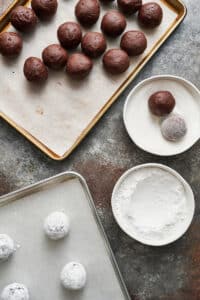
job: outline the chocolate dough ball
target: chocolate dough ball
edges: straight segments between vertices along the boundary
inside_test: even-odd
[[[67,49],[73,49],[77,47],[81,41],[82,37],[82,33],[80,25],[74,22],[66,22],[59,26],[57,33],[58,37],[59,40],[62,46]]]
[[[81,44],[83,52],[90,57],[95,58],[101,56],[106,49],[107,45],[106,46],[106,41],[102,33],[94,32],[89,32],[85,34],[82,40]]]
[[[141,8],[142,4],[142,0],[117,0],[119,8],[120,8],[123,13],[127,14],[131,15],[129,14],[133,14],[135,13]]]
[[[66,70],[69,75],[74,78],[81,79],[87,76],[91,70],[93,66],[93,64],[90,58],[85,55],[81,53],[73,53],[69,58],[67,63]]]
[[[37,18],[35,12],[30,8],[22,6],[18,6],[12,11],[10,20],[12,25],[18,30],[24,32],[29,31],[34,29],[37,23]]]
[[[120,35],[124,30],[126,26],[126,21],[124,16],[119,12],[115,10],[112,10],[110,11],[104,15],[104,16],[101,23],[101,28],[104,33],[112,37],[116,37]]]
[[[50,68],[55,69],[59,69],[63,68],[66,64],[68,56],[66,50],[59,45],[57,44],[52,44],[45,48],[42,53],[42,57],[44,64]]]
[[[168,114],[171,113],[174,108],[175,104],[175,99],[172,94],[168,91],[158,91],[150,96],[149,101],[148,99],[149,108],[152,113],[153,114],[157,116],[163,116]]]
[[[139,11],[138,18],[139,21],[142,26],[149,28],[154,28],[161,24],[163,13],[162,9],[159,4],[152,2],[150,2],[143,5],[142,6]]]
[[[98,0],[79,0],[79,1],[76,5],[75,10],[75,14],[80,23],[85,26],[90,26],[96,23],[99,17],[100,13],[100,5]]]
[[[32,8],[35,12],[37,16],[41,19],[48,19],[50,18],[56,13],[58,4],[57,0],[32,0],[31,3]]]
[[[44,63],[43,64],[42,60],[36,57],[28,57],[30,58],[26,59],[24,66],[24,74],[28,81],[35,82],[41,82],[47,80],[48,76],[48,70]]]
[[[143,32],[134,30],[132,31],[128,31],[122,35],[120,46],[124,51],[126,51],[129,56],[136,56],[142,54],[145,50],[147,46],[147,40]]]
[[[0,53],[4,56],[16,56],[20,53],[22,49],[23,43],[22,39],[18,33],[12,32],[4,32],[0,34]]]
[[[129,57],[126,52],[120,49],[109,49],[104,55],[103,60],[103,64],[105,68],[109,73],[114,74],[119,74],[124,72],[128,69],[130,62]]]

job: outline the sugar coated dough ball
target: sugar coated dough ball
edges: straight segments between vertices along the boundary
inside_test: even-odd
[[[15,249],[14,241],[9,236],[5,234],[0,234],[0,262],[3,261],[7,260],[10,256],[14,253]]]
[[[1,295],[1,299],[4,300],[29,300],[29,293],[27,288],[23,284],[17,283],[12,283],[4,288]]]
[[[69,230],[69,220],[67,216],[62,212],[52,212],[45,220],[44,225],[44,229],[46,234],[50,239],[55,240],[61,239],[65,237],[68,234]]]
[[[81,289],[85,286],[87,277],[86,272],[86,271],[83,265],[77,262],[71,262],[67,264],[66,264],[61,273],[60,277],[62,285],[66,288],[72,290],[77,290]]]
[[[170,116],[163,121],[161,125],[161,131],[164,138],[170,141],[174,141],[173,142],[177,141],[185,135],[187,131],[187,127],[184,118],[179,115],[175,115]]]

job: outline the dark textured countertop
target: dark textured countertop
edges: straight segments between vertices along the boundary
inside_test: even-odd
[[[58,162],[49,159],[7,124],[0,119],[0,194],[4,194],[66,170],[73,170],[81,173],[86,179],[92,193],[99,214],[115,255],[126,284],[133,300],[200,300],[200,219],[199,215],[200,205],[200,142],[187,152],[176,157],[162,158],[148,154],[138,149],[130,140],[125,130],[122,120],[122,109],[127,94],[136,83],[152,75],[163,74],[173,74],[181,76],[191,81],[200,89],[200,5],[199,0],[185,0],[189,12],[181,25],[143,70],[87,137],[68,159]],[[171,245],[159,248],[148,247],[132,240],[122,232],[116,224],[111,213],[110,200],[113,187],[117,179],[124,171],[133,166],[150,162],[157,162],[165,164],[175,169],[191,184],[196,200],[196,213],[191,227],[184,237]],[[8,3],[4,0],[0,0],[0,4]]]

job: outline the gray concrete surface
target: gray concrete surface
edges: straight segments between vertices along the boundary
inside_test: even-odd
[[[99,214],[132,299],[137,300],[200,300],[200,220],[199,213],[200,207],[199,203],[200,181],[200,142],[187,152],[176,157],[166,158],[160,158],[146,153],[138,149],[130,140],[125,130],[122,120],[122,109],[127,94],[136,83],[150,76],[160,74],[173,74],[181,76],[191,81],[200,89],[200,4],[199,0],[185,0],[188,10],[188,15],[182,24],[138,76],[87,137],[68,159],[62,162],[52,161],[43,154],[7,124],[0,119],[0,194],[4,194],[66,170],[74,170],[79,172],[86,178],[92,193]],[[196,213],[191,227],[185,236],[175,243],[166,247],[156,248],[144,246],[126,236],[116,224],[111,213],[110,198],[113,187],[117,178],[127,169],[140,163],[157,162],[165,164],[177,170],[192,186],[196,199]]]

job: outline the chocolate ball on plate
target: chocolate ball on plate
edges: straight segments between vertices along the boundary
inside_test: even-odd
[[[12,32],[2,32],[0,35],[0,53],[4,56],[18,56],[21,51],[23,46],[23,42],[21,37],[18,33]]]
[[[126,51],[129,56],[136,56],[142,54],[145,50],[147,46],[147,41],[146,37],[143,32],[134,30],[130,31],[128,31],[122,35],[120,46],[124,51]]]
[[[48,70],[44,63],[43,64],[42,60],[36,57],[30,57],[25,61],[24,66],[24,74],[28,81],[35,82],[42,82],[48,79]]]
[[[143,5],[142,6],[139,11],[138,18],[140,24],[145,27],[150,28],[154,28],[160,25],[162,20],[163,14],[163,13],[162,9],[160,5],[154,2],[150,2]]]
[[[45,48],[42,53],[42,57],[44,64],[50,68],[55,69],[59,69],[63,68],[66,64],[68,56],[68,55],[65,49],[59,45],[57,44],[52,44]]]
[[[90,57],[95,58],[101,56],[106,49],[106,41],[102,33],[94,32],[89,32],[85,34],[82,40],[81,44],[83,52]]]
[[[82,33],[80,25],[75,22],[66,22],[59,26],[59,27],[57,31],[57,35],[60,42],[63,47],[67,49],[73,49],[77,47],[80,43],[82,38]]]
[[[148,101],[149,108],[152,113],[153,114],[160,117],[168,114],[171,113],[174,108],[175,104],[175,99],[173,95],[168,91],[159,91],[151,95]]]
[[[37,16],[41,19],[48,19],[50,18],[56,13],[58,4],[57,0],[32,0],[31,3],[32,8],[35,12]]]
[[[126,26],[126,20],[124,16],[120,12],[115,10],[112,10],[110,11],[104,15],[104,16],[101,23],[101,28],[103,32],[109,36],[114,37],[116,37],[120,35],[124,30]]]
[[[34,29],[37,23],[37,17],[33,9],[26,7],[22,6],[18,6],[12,11],[10,19],[12,25],[18,30],[24,32],[30,31]]]
[[[164,138],[170,141],[175,142],[179,140],[185,135],[187,131],[187,127],[184,118],[179,115],[175,114],[168,117],[162,122],[161,127],[161,132]]]
[[[99,17],[100,13],[100,5],[98,0],[79,0],[79,1],[76,5],[75,10],[75,14],[80,23],[84,26],[90,26],[96,23]]]
[[[119,74],[124,72],[128,69],[130,62],[129,57],[126,52],[120,49],[110,49],[104,54],[103,59],[103,64],[105,69],[110,73],[116,75],[114,74]]]
[[[92,60],[88,57],[85,55],[81,53],[73,53],[69,58],[66,67],[66,72],[73,78],[81,79],[87,76],[90,72],[93,66]]]
[[[142,4],[142,0],[117,0],[119,8],[120,8],[123,13],[127,14],[131,15],[129,14],[133,14],[135,13],[141,8]]]

